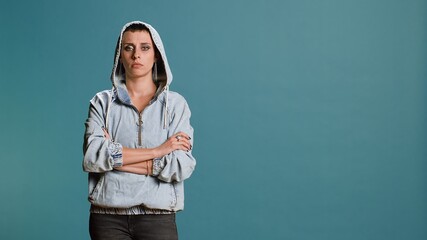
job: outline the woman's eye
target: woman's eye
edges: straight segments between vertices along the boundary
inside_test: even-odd
[[[141,47],[142,51],[147,51],[151,48],[148,46],[143,46]]]
[[[124,50],[127,51],[133,51],[134,50],[133,46],[128,45],[124,47]]]

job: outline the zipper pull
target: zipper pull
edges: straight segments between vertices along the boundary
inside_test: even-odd
[[[141,146],[142,146],[142,135],[141,137],[142,131],[142,126],[143,122],[142,117],[142,113],[139,114],[138,125],[138,145]]]

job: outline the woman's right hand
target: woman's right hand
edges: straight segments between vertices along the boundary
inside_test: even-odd
[[[156,153],[156,157],[162,157],[176,150],[190,151],[192,148],[192,146],[190,142],[191,139],[186,133],[182,132],[178,132],[165,141],[163,144],[158,147],[154,149]]]

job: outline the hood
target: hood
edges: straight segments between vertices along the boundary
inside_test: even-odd
[[[158,85],[158,93],[169,86],[172,81],[173,77],[168,63],[165,51],[161,38],[157,31],[149,24],[145,23],[141,21],[133,21],[124,25],[121,31],[117,42],[115,55],[114,59],[114,63],[111,76],[111,80],[114,88],[124,87],[125,81],[125,75],[124,68],[119,60],[120,56],[122,41],[123,34],[126,29],[127,28],[132,25],[142,24],[148,28],[154,44],[159,52],[160,54],[160,60],[157,61],[157,70],[158,74],[164,78]]]
[[[154,44],[156,47],[161,58],[155,62],[157,66],[156,70],[153,69],[153,75],[158,76],[156,83],[157,87],[157,91],[153,100],[157,99],[160,93],[165,92],[165,100],[163,104],[164,109],[163,114],[164,128],[168,127],[167,126],[168,118],[168,104],[169,86],[171,83],[173,78],[167,59],[164,47],[160,36],[156,30],[150,25],[141,21],[133,21],[124,25],[121,31],[117,42],[114,60],[114,63],[111,76],[111,79],[113,86],[112,92],[116,93],[118,98],[123,102],[129,104],[131,103],[125,84],[125,73],[123,65],[120,62],[120,57],[123,33],[129,26],[133,25],[137,25],[141,24],[147,27],[149,31]],[[109,108],[109,104],[107,108],[106,121],[106,126],[108,122]],[[115,98],[111,95],[110,103]]]

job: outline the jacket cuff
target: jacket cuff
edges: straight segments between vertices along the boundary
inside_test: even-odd
[[[109,153],[111,157],[112,162],[111,163],[113,167],[114,168],[123,166],[122,150],[123,148],[121,144],[119,143],[111,142],[111,143],[108,148]]]
[[[156,158],[154,159],[153,160],[153,171],[152,175],[154,176],[158,176],[163,169],[165,164],[164,163],[163,159],[161,158]]]

